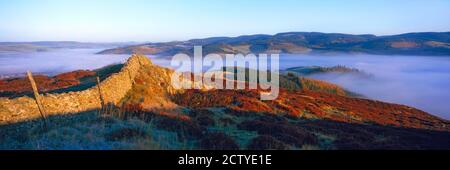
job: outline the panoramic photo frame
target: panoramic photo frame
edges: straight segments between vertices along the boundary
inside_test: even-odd
[[[450,0],[371,0],[367,1],[347,0],[310,1],[306,0],[168,0],[0,0],[0,163],[25,160],[38,163],[58,160],[69,163],[73,161],[115,165],[128,161],[158,165],[177,168],[216,168],[220,167],[271,168],[309,164],[316,166],[329,166],[350,160],[365,164],[399,163],[404,165],[427,164],[424,159],[445,163],[450,146],[450,24]]]

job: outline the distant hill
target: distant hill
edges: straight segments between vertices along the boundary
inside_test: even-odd
[[[378,36],[366,34],[364,35],[357,35],[333,33],[305,32],[288,32],[271,35],[266,35],[262,34],[254,35],[248,35],[236,37],[216,37],[201,39],[194,39],[186,41],[179,41],[160,43],[150,43],[110,49],[98,53],[101,54],[130,54],[135,53],[155,55],[170,56],[181,52],[191,54],[193,53],[193,46],[202,45],[204,54],[213,53],[225,54],[226,53],[286,53],[290,54],[309,53],[361,53],[387,55],[421,55],[444,56],[450,55],[450,32],[432,32],[414,33],[386,36]]]
[[[49,50],[47,47],[43,46],[36,45],[30,44],[1,44],[0,42],[0,52],[38,52],[47,51]]]
[[[291,73],[295,73],[303,76],[307,75],[323,73],[331,73],[329,72],[336,73],[362,73],[362,71],[354,68],[350,68],[345,66],[338,65],[336,66],[330,67],[310,66],[304,66],[288,68],[289,69],[284,70],[284,72]]]
[[[329,67],[313,66],[306,66],[294,67],[279,71],[282,73],[287,75],[292,74],[298,76],[303,76],[308,77],[313,76],[319,74],[326,74],[330,73],[336,75],[334,76],[343,75],[350,75],[348,74],[362,78],[371,78],[374,76],[373,75],[362,70],[361,70],[340,65],[336,65],[338,66]]]
[[[0,53],[3,52],[37,52],[48,51],[54,49],[60,49],[64,48],[66,49],[89,48],[112,48],[131,45],[136,43],[131,42],[125,43],[92,43],[86,42],[64,41],[38,41],[36,42],[0,42]]]

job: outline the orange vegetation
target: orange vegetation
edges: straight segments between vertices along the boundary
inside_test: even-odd
[[[418,46],[419,45],[413,42],[401,41],[399,42],[393,42],[391,43],[391,47],[396,48],[413,48]]]
[[[281,89],[278,99],[271,101],[263,101],[259,100],[259,93],[255,90],[243,90],[239,91],[231,90],[213,90],[209,91],[189,90],[182,94],[178,94],[174,99],[178,105],[195,108],[218,107],[227,107],[229,112],[241,113],[254,112],[274,114],[282,114],[297,117],[324,119],[352,123],[372,123],[381,125],[385,125],[438,130],[450,130],[450,123],[439,118],[417,109],[402,105],[388,103],[365,99],[355,98],[332,94],[307,90],[302,90],[293,92]]]
[[[64,88],[80,84],[80,79],[90,76],[94,76],[96,73],[93,71],[80,70],[76,71],[59,74],[53,77],[42,75],[33,75],[34,79],[38,85],[39,91],[47,91]],[[0,80],[0,92],[10,92],[19,93],[32,92],[31,85],[27,77],[23,77],[21,78],[16,78]]]

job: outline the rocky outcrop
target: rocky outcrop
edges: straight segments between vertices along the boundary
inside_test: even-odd
[[[95,86],[83,91],[63,93],[61,94],[41,94],[41,100],[44,108],[45,114],[50,115],[74,113],[101,108],[101,105],[98,88],[99,87]],[[112,75],[100,83],[100,86],[105,103],[120,104],[121,99],[125,97],[128,91],[132,88],[134,79],[142,68],[153,64],[151,62],[147,57],[138,55],[132,55],[127,61],[121,71]],[[0,124],[4,124],[17,122],[39,118],[40,116],[38,108],[33,98],[28,97],[21,97],[12,99],[4,98],[0,98]]]

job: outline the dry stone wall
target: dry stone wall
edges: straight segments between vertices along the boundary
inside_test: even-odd
[[[83,91],[58,94],[41,94],[40,100],[41,99],[45,113],[48,116],[52,115],[74,113],[101,108],[101,105],[98,88],[99,87],[95,86]],[[120,101],[132,87],[134,78],[135,78],[141,68],[152,64],[150,60],[147,57],[139,55],[132,55],[127,61],[119,72],[112,75],[100,83],[102,95],[106,103],[119,104]],[[34,99],[26,96],[12,99],[4,98],[0,98],[0,124],[4,124],[18,122],[31,119],[40,118],[39,110]]]

